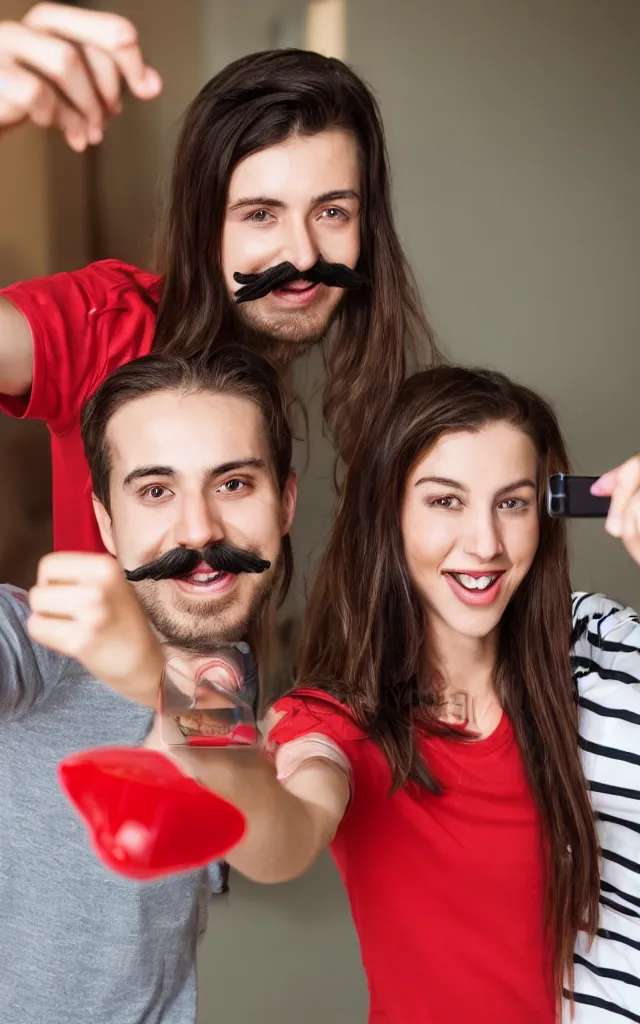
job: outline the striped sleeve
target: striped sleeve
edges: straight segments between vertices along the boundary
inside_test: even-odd
[[[574,594],[572,663],[579,699],[579,740],[583,765],[594,807],[601,850],[600,927],[592,947],[581,936],[576,949],[574,994],[577,1024],[614,1024],[625,1021],[640,1021],[640,621],[634,609],[624,607],[600,594]]]

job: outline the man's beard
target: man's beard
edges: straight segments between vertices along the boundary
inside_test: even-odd
[[[223,644],[238,642],[246,636],[249,630],[259,619],[272,594],[275,584],[279,578],[281,561],[279,558],[270,571],[254,577],[256,581],[248,606],[240,607],[238,595],[234,593],[209,601],[202,599],[195,601],[174,592],[170,602],[162,599],[162,592],[157,589],[168,586],[149,579],[133,584],[139,600],[151,624],[162,639],[172,647],[202,654],[212,653]]]
[[[367,277],[360,271],[340,263],[330,263],[320,255],[311,268],[300,270],[290,262],[282,262],[259,273],[233,273],[234,280],[242,286],[234,293],[232,305],[235,314],[232,326],[239,327],[242,333],[239,340],[261,352],[277,364],[285,366],[325,340],[343,305],[346,296],[351,292],[360,290],[368,284]],[[273,292],[296,282],[323,285],[331,289],[341,289],[342,293],[334,307],[327,313],[289,309],[266,315],[260,310],[259,301]]]
[[[231,312],[234,321],[236,337],[245,344],[264,355],[279,366],[286,366],[304,355],[311,349],[325,340],[329,334],[342,308],[346,294],[328,315],[319,313],[315,314],[292,310],[265,315],[260,310],[259,303],[248,303],[235,306]]]

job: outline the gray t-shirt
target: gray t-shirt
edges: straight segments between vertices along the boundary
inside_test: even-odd
[[[151,726],[152,713],[116,694],[87,674],[80,665],[32,642],[24,628],[29,611],[23,591],[0,585],[0,977],[0,1023],[9,1024],[193,1024],[196,1017],[196,947],[206,908],[207,872],[191,872],[150,883],[135,883],[108,871],[92,851],[87,830],[61,792],[56,775],[57,763],[70,753],[98,746],[140,744]]]

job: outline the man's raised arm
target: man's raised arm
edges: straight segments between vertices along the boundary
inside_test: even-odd
[[[0,146],[5,132],[27,120],[41,127],[53,127],[61,131],[70,147],[78,152],[102,141],[108,118],[118,114],[121,108],[121,89],[124,82],[135,97],[142,100],[154,98],[161,91],[162,83],[157,72],[145,64],[137,39],[136,29],[131,22],[115,14],[81,9],[56,3],[42,3],[34,6],[21,22],[0,21]],[[15,397],[25,396],[31,391],[33,370],[33,342],[27,318],[9,301],[0,297],[0,394]]]

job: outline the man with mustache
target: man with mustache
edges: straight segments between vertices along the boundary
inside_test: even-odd
[[[206,363],[153,355],[124,365],[102,384],[82,413],[82,437],[92,476],[95,513],[107,554],[55,552],[40,561],[37,583],[29,595],[8,586],[0,587],[0,828],[2,926],[0,930],[0,1020],[5,1024],[41,1021],[51,1024],[196,1024],[195,954],[207,881],[207,872],[193,871],[141,885],[112,874],[94,858],[85,829],[58,787],[55,770],[60,761],[74,752],[101,746],[139,746],[150,732],[166,662],[193,658],[203,670],[194,677],[200,688],[220,680],[218,646],[248,642],[259,651],[274,603],[286,592],[291,574],[290,530],[296,498],[286,397],[276,370],[259,354],[235,345],[219,348]]]
[[[423,362],[437,351],[393,222],[386,145],[377,103],[365,83],[342,62],[307,51],[286,50],[252,54],[231,64],[207,83],[188,109],[177,146],[167,213],[159,238],[155,275],[110,259],[74,272],[13,285],[0,294],[0,410],[14,416],[44,420],[51,431],[54,481],[54,544],[57,549],[103,550],[103,544],[88,501],[89,475],[80,440],[79,409],[94,388],[116,367],[150,351],[205,355],[229,340],[244,338],[283,367],[316,344],[328,344],[324,413],[340,456],[347,460],[401,383],[414,346]],[[145,64],[132,23],[115,15],[52,4],[39,4],[18,24],[0,22],[0,131],[26,120],[58,127],[76,151],[101,142],[108,118],[118,112],[123,81],[137,99],[150,100],[162,90],[159,75]]]

